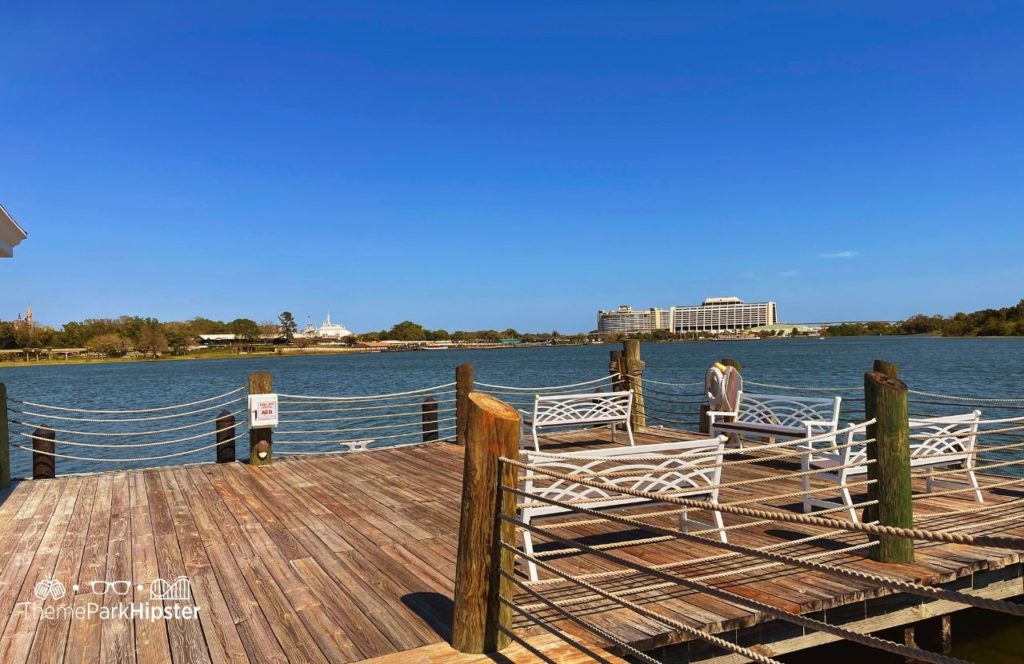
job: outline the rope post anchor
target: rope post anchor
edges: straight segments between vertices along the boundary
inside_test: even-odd
[[[639,340],[631,339],[623,341],[623,358],[625,363],[627,384],[633,391],[633,407],[631,411],[631,426],[635,430],[646,425],[645,405],[643,391],[643,375],[645,364],[641,357]]]
[[[456,441],[458,445],[465,446],[467,439],[468,405],[468,397],[474,390],[474,366],[468,362],[456,367],[455,375],[456,379]]]
[[[461,652],[477,654],[498,652],[511,642],[508,632],[512,626],[512,610],[508,603],[513,595],[514,553],[500,543],[515,541],[515,526],[511,521],[500,519],[501,514],[513,519],[516,509],[516,495],[501,486],[518,487],[518,467],[500,462],[501,457],[518,458],[521,423],[519,413],[510,405],[486,393],[473,393],[467,397],[468,420],[455,585],[452,646]]]
[[[218,415],[215,422],[217,447],[216,448],[216,463],[232,463],[236,460],[235,449],[235,425],[236,423],[234,415],[225,410]]]
[[[33,479],[51,479],[56,476],[55,467],[56,462],[55,451],[55,430],[45,427],[41,427],[34,430],[32,435],[33,451]]]
[[[438,405],[437,401],[434,397],[428,396],[422,403],[422,438],[423,442],[429,442],[438,440]]]
[[[868,479],[876,481],[868,485],[869,501],[877,501],[877,505],[868,507],[865,516],[866,520],[878,520],[881,526],[913,529],[913,512],[909,442],[908,386],[893,376],[898,369],[891,364],[885,373],[874,371],[865,374],[864,385],[866,417],[876,422],[867,427]],[[879,545],[873,549],[873,557],[880,562],[895,563],[911,563],[915,560],[913,539],[879,534]]]
[[[253,466],[266,466],[272,464],[272,429],[268,427],[249,427],[250,444],[249,463]],[[249,374],[248,389],[250,395],[259,394],[270,394],[272,390],[272,378],[270,372],[254,372]]]
[[[10,461],[10,446],[7,401],[7,392],[5,383],[0,383],[0,490],[4,489],[10,486],[11,482]]]

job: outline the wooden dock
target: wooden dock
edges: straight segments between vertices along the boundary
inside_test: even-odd
[[[103,473],[15,483],[0,499],[0,662],[411,662],[479,662],[492,658],[459,654],[449,648],[463,460],[462,447],[439,442],[367,452],[274,460],[273,465],[213,464]],[[759,561],[744,557],[682,567],[692,577],[735,570],[712,581],[730,591],[861,631],[875,631],[961,608],[885,592],[876,586],[783,566],[758,568]],[[822,560],[895,578],[941,584],[996,599],[1024,594],[1020,554],[1002,549],[918,543],[915,565],[886,565],[870,561],[861,550],[830,557],[826,552],[866,542],[866,536],[852,532],[789,546],[782,543],[824,532],[818,527],[773,524],[733,531],[730,541],[749,546],[780,544],[779,552],[795,555],[822,553]],[[679,588],[641,588],[652,581],[624,575],[601,585],[686,623],[778,654],[835,640],[826,634],[808,633],[722,601]],[[1019,490],[989,490],[985,512],[964,511],[978,506],[965,494],[915,500],[918,523],[928,528],[1024,535]],[[643,650],[670,649],[673,657],[733,659],[688,642],[685,636],[596,597],[586,598],[567,586],[564,597],[578,614]],[[502,655],[513,661],[622,661],[557,613],[538,608],[535,613],[549,622],[547,628],[516,619],[518,642]],[[616,550],[617,555],[652,565],[696,559],[722,552],[717,547],[670,542]],[[199,607],[198,619],[148,620],[138,616],[70,615],[91,605],[111,607],[132,602]],[[151,580],[186,576],[192,585],[190,601],[150,600]],[[607,445],[607,431],[591,429],[548,438],[549,449]],[[606,525],[574,527],[567,535],[594,544],[638,534]],[[724,480],[761,477],[783,470],[777,463],[734,466]],[[574,572],[602,570],[599,558],[574,556],[555,559],[552,564]],[[689,433],[650,428],[637,434],[637,444],[696,437]],[[766,484],[723,489],[722,502],[759,497]],[[63,585],[66,595],[38,600],[39,582],[50,579]],[[800,490],[796,477],[771,483],[771,494]],[[91,582],[131,581],[126,595]],[[796,501],[763,504],[796,510]],[[575,636],[582,650],[552,631]],[[727,526],[743,520],[726,515]]]

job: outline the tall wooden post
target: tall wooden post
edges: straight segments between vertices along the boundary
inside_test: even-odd
[[[0,383],[0,490],[4,489],[10,486],[11,482],[9,429],[7,403],[7,393],[5,383]]]
[[[643,393],[643,386],[642,377],[645,366],[640,354],[640,341],[632,339],[623,341],[623,354],[629,386],[634,391],[633,402],[633,408],[631,412],[631,425],[635,429],[646,425],[645,405]]]
[[[427,397],[422,404],[422,414],[423,442],[437,441],[438,437],[438,404],[435,398],[431,397]]]
[[[32,435],[33,447],[33,479],[49,479],[55,477],[55,430],[45,427],[41,427],[34,430]]]
[[[249,463],[253,466],[263,466],[272,464],[272,431],[270,427],[249,428],[250,444]],[[255,394],[267,394],[272,393],[272,378],[270,372],[254,372],[249,374],[248,386],[250,395]]]
[[[514,574],[514,554],[500,546],[501,541],[515,543],[515,524],[497,518],[501,514],[514,518],[516,507],[516,494],[501,491],[501,486],[516,487],[518,482],[518,468],[498,461],[499,457],[518,458],[521,423],[519,414],[513,407],[488,394],[474,393],[468,396],[468,418],[455,589],[452,646],[463,653],[494,653],[508,645],[511,638],[500,628],[511,629],[512,609],[498,598],[512,599],[512,582],[500,573]]]
[[[456,439],[458,445],[465,446],[467,439],[468,407],[468,398],[474,389],[474,366],[468,362],[456,367]]]
[[[625,367],[624,363],[623,352],[619,350],[610,351],[609,362],[609,374],[614,376],[612,386],[614,391],[624,391],[629,389],[627,380],[625,377]]]
[[[217,445],[216,450],[216,463],[231,463],[236,460],[235,449],[235,417],[229,412],[225,410],[218,415],[215,421],[215,433]]]
[[[867,465],[869,480],[877,480],[868,486],[868,499],[879,503],[866,511],[866,518],[878,520],[881,525],[913,529],[913,512],[909,442],[908,387],[899,380],[877,371],[865,373],[864,381],[866,417],[877,421],[867,427],[867,457],[874,462]],[[881,562],[904,563],[914,562],[914,543],[912,539],[882,535],[878,537],[879,545],[872,548],[872,556]]]
[[[899,379],[899,368],[896,364],[881,360],[875,359],[873,365],[873,371],[876,372],[881,373],[891,378],[895,379]]]

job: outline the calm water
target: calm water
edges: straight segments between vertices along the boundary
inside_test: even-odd
[[[482,351],[463,350],[345,355],[260,357],[256,358],[3,368],[0,375],[12,398],[91,409],[134,409],[186,402],[222,393],[245,384],[249,372],[263,370],[272,372],[275,391],[311,395],[363,395],[410,390],[452,381],[455,365],[473,362],[479,382],[523,386],[543,386],[576,382],[607,375],[608,354],[617,345],[586,346]],[[711,362],[726,355],[742,362],[746,379],[787,385],[856,388],[876,357],[899,363],[904,380],[913,388],[952,394],[1024,397],[1024,339],[963,339],[874,337],[863,338],[644,344],[642,351],[649,379],[677,383],[700,381]],[[29,453],[12,451],[15,476],[30,473]],[[76,472],[96,469],[96,464],[59,459],[59,472]],[[164,462],[177,463],[208,460],[212,453],[208,451]],[[844,419],[857,419],[860,404],[852,400],[844,408]],[[690,420],[696,405],[680,405]],[[679,388],[678,393],[700,392],[699,388]],[[76,429],[65,421],[48,425]],[[671,389],[651,384],[650,389]]]

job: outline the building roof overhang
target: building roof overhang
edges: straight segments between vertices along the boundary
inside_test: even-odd
[[[22,241],[27,238],[27,234],[14,220],[0,204],[0,257],[11,257],[13,254],[13,249]]]

